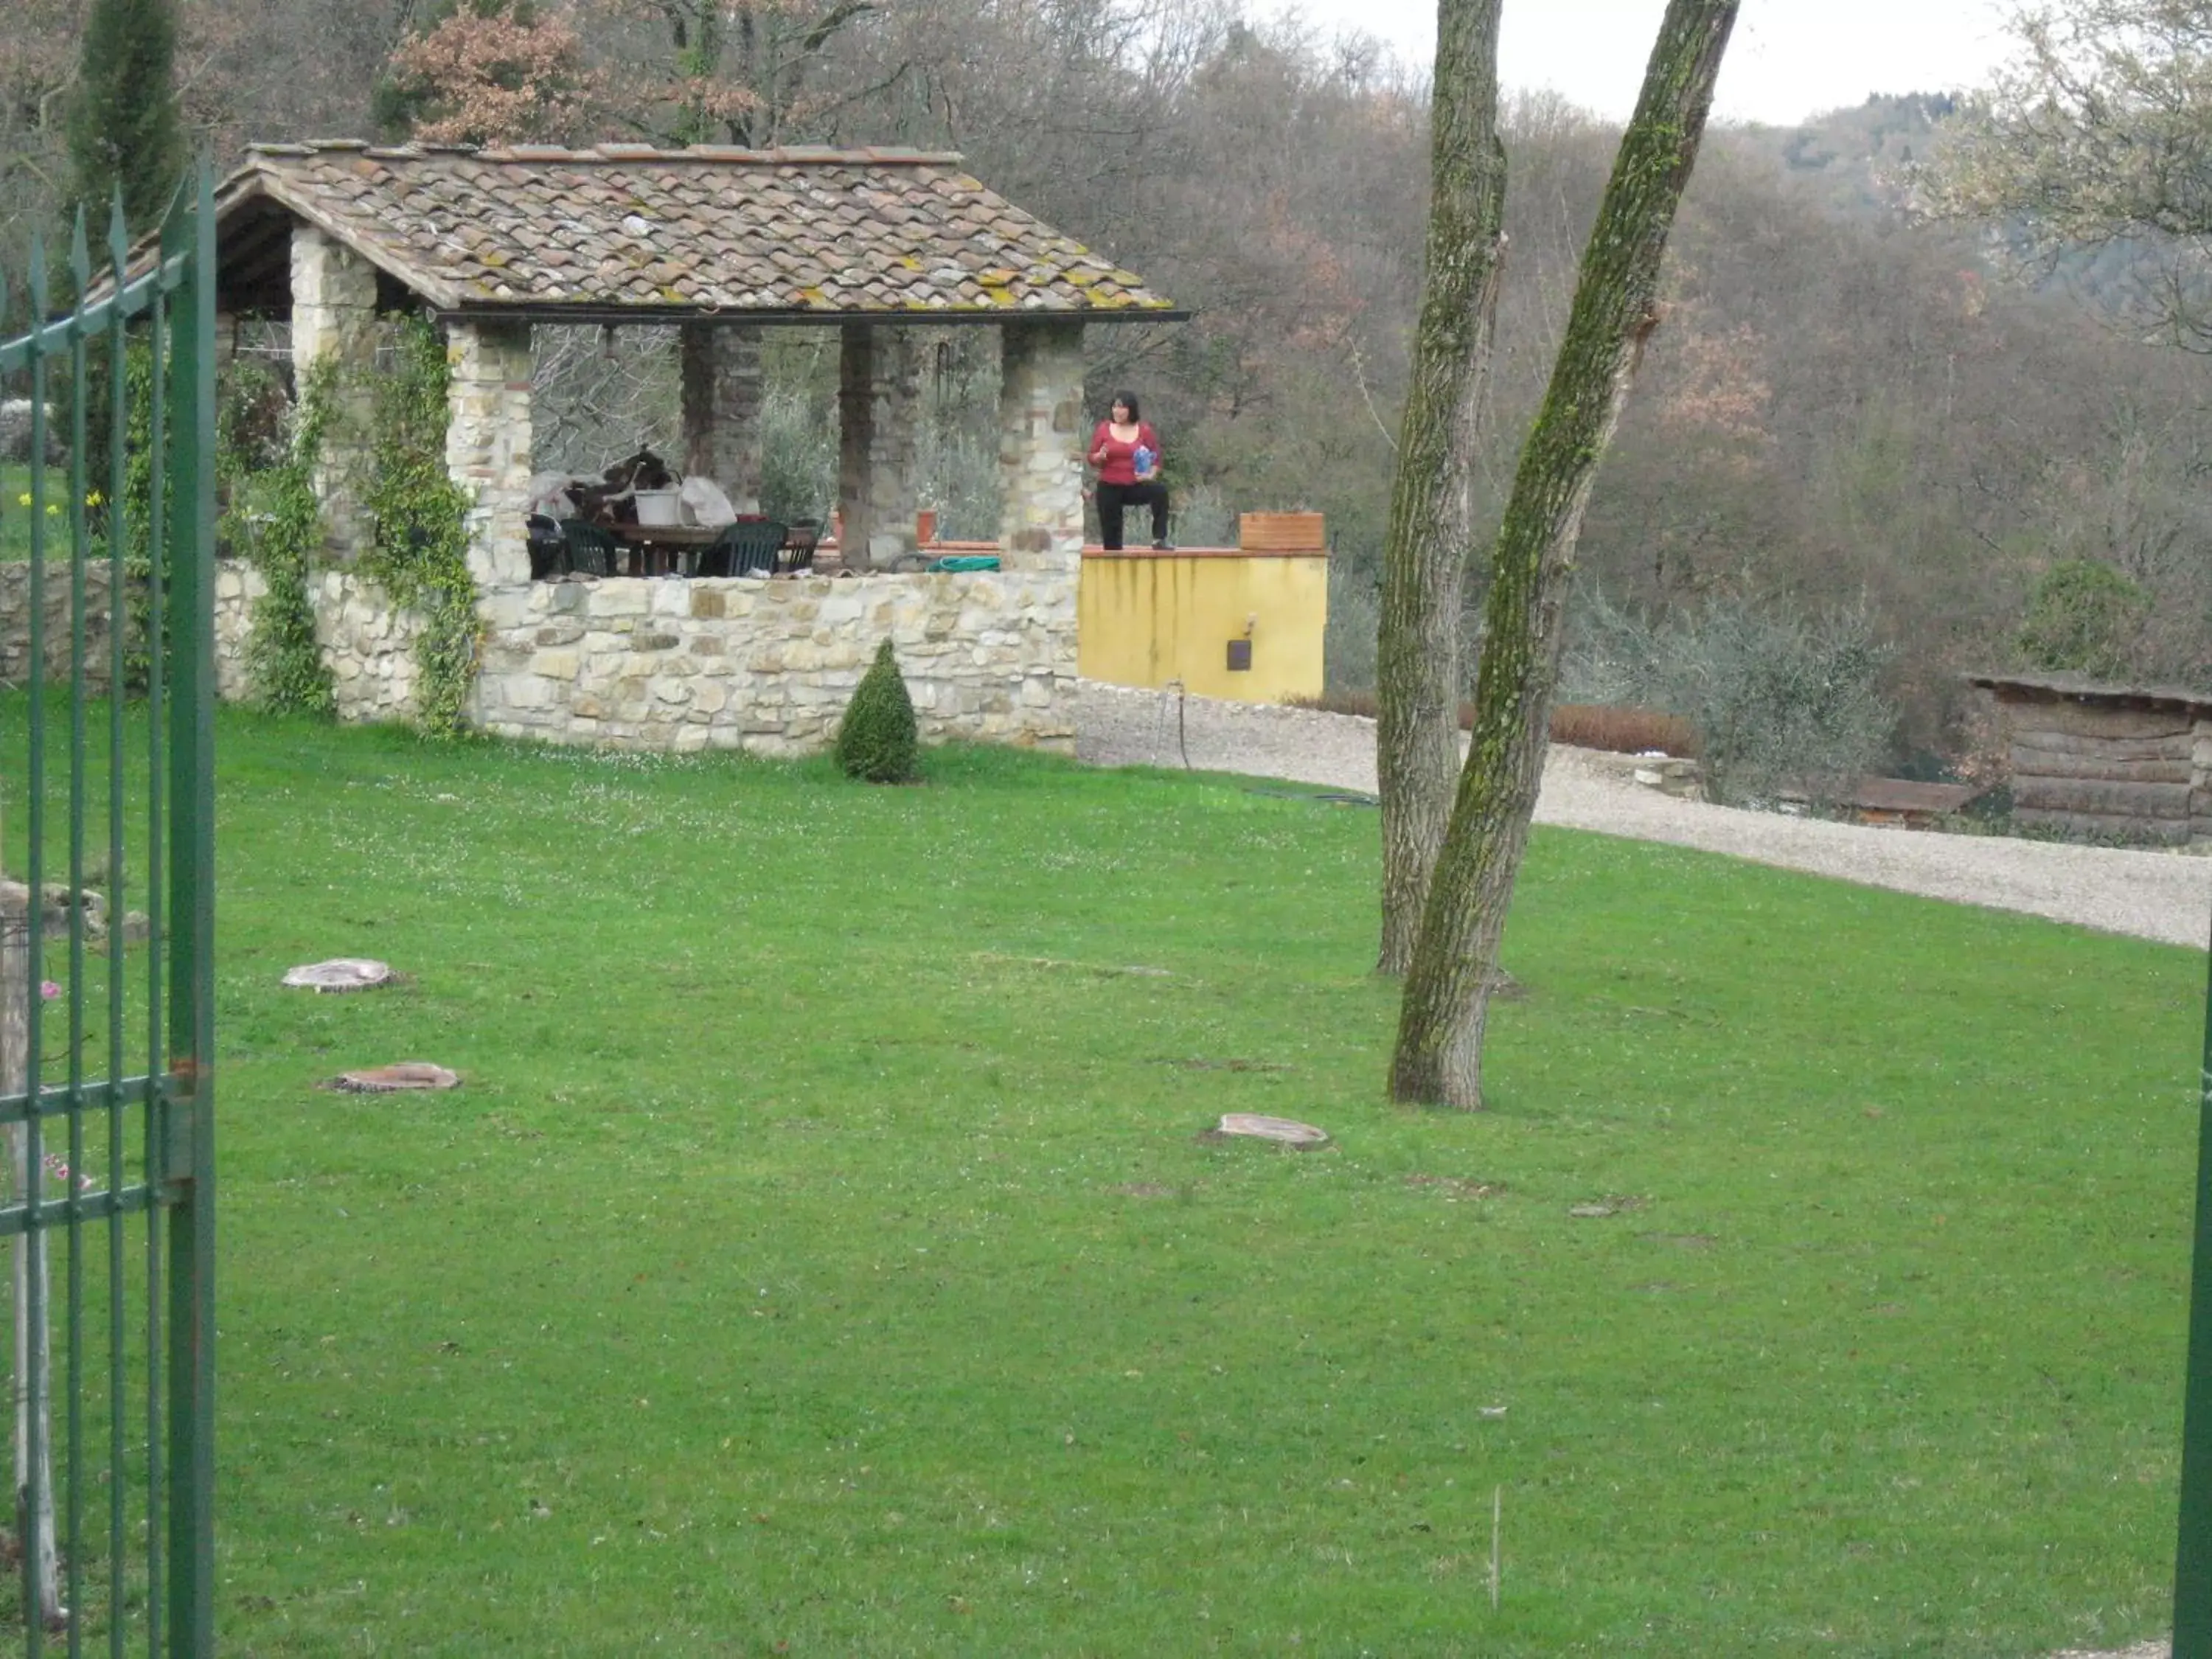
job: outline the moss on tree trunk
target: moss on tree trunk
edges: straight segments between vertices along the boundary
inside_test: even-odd
[[[1377,661],[1377,757],[1383,844],[1380,972],[1401,974],[1409,964],[1436,857],[1448,824],[1458,762],[1461,593],[1471,544],[1471,476],[1491,362],[1502,258],[1506,161],[1497,131],[1497,52],[1501,0],[1441,0],[1432,121],[1431,185],[1423,299],[1401,434],[1385,550]]]
[[[1694,162],[1739,0],[1671,0],[1583,261],[1570,320],[1540,414],[1524,447],[1494,554],[1474,732],[1407,978],[1389,1087],[1395,1101],[1480,1109],[1481,1050],[1492,975],[1540,784],[1561,641],[1561,614],[1579,531],[1600,462],[1615,431],[1648,338],[1659,322],[1658,288],[1667,239]]]

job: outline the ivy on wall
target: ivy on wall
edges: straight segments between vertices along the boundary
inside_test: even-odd
[[[337,363],[325,356],[306,375],[288,451],[276,465],[240,478],[228,527],[246,532],[237,538],[265,580],[266,591],[253,610],[246,645],[246,658],[257,702],[269,708],[332,719],[336,711],[334,682],[318,644],[308,579],[323,547],[325,527],[314,476],[330,423]]]
[[[465,711],[476,672],[480,633],[476,586],[466,563],[465,515],[471,499],[447,474],[445,454],[450,367],[445,344],[429,319],[417,317],[398,325],[391,372],[379,374],[374,394],[372,474],[366,501],[375,526],[374,542],[361,560],[362,572],[380,583],[393,605],[419,613],[417,707],[420,726],[427,735],[448,738],[465,732]]]

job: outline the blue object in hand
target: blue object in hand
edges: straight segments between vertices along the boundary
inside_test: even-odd
[[[1133,470],[1136,477],[1142,478],[1150,477],[1158,459],[1154,450],[1140,445],[1133,453]]]

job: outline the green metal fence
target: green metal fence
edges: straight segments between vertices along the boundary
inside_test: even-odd
[[[7,569],[30,648],[22,684],[0,690],[0,1125],[8,1152],[0,1226],[10,1255],[13,1516],[0,1512],[19,1571],[0,1583],[0,1641],[20,1639],[24,1653],[199,1656],[212,1653],[213,1288],[212,794],[215,270],[210,181],[203,169],[181,189],[155,249],[128,249],[118,205],[97,265],[78,221],[64,295],[50,294],[42,247],[12,293],[0,283],[0,389],[30,399],[31,465],[8,471],[0,527],[27,528],[27,564]],[[54,434],[70,458],[60,468],[44,465]],[[100,428],[106,458],[96,477],[88,464]]]

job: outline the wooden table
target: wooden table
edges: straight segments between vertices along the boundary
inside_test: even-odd
[[[678,574],[682,555],[709,546],[722,532],[720,528],[695,526],[647,526],[623,524],[607,526],[617,542],[633,550],[631,574],[660,576]]]

